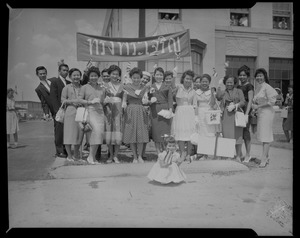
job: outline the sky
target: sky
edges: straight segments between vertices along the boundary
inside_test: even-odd
[[[7,87],[15,89],[16,85],[18,94],[15,96],[15,100],[34,101],[40,101],[34,90],[39,85],[39,79],[36,75],[35,70],[37,66],[45,66],[48,73],[47,78],[57,77],[58,73],[58,67],[57,62],[63,59],[65,63],[69,65],[69,68],[79,68],[82,72],[85,67],[87,62],[81,62],[77,61],[76,50],[76,33],[79,32],[94,35],[101,35],[105,17],[106,9],[17,9],[10,13],[8,39],[8,66],[7,70],[8,76]]]

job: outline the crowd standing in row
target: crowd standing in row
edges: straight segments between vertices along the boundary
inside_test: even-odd
[[[54,120],[54,128],[56,156],[63,157],[70,161],[81,159],[79,149],[85,135],[89,151],[87,161],[91,164],[97,163],[101,155],[101,145],[105,143],[109,147],[107,162],[120,163],[118,158],[119,150],[122,144],[130,145],[133,155],[133,163],[143,163],[147,144],[150,140],[154,141],[158,157],[163,152],[167,150],[167,146],[164,135],[172,135],[179,147],[178,167],[185,159],[191,162],[192,152],[191,136],[195,131],[201,136],[215,136],[217,132],[222,132],[223,138],[231,138],[236,140],[236,160],[246,162],[251,160],[251,147],[250,126],[253,121],[257,120],[257,139],[262,143],[263,149],[260,166],[265,167],[269,161],[269,146],[273,139],[272,127],[274,115],[274,107],[278,94],[268,83],[267,72],[263,69],[256,69],[255,76],[257,84],[256,90],[249,81],[250,69],[244,65],[238,71],[238,76],[226,75],[223,80],[226,90],[210,87],[211,76],[207,74],[196,75],[190,69],[182,73],[180,84],[176,85],[172,72],[164,70],[160,67],[155,68],[153,75],[136,67],[129,72],[130,82],[123,85],[121,69],[116,65],[112,65],[100,73],[98,67],[88,67],[82,74],[80,70],[75,68],[69,69],[68,65],[61,63],[58,70],[60,76],[53,78],[47,79],[47,70],[44,66],[36,67],[36,74],[41,82],[35,90],[41,101],[43,110],[47,118],[51,114]],[[222,112],[221,125],[211,125],[206,122],[205,111],[220,108]],[[283,123],[285,131],[292,130],[292,111],[293,97],[292,86],[284,104],[289,107],[289,116]],[[12,101],[7,106],[10,133],[14,134],[17,143],[18,124],[14,122],[14,109]],[[85,131],[83,125],[75,121],[77,107],[85,107],[88,112],[87,122],[91,128]],[[242,111],[247,117],[247,126],[243,128],[235,125],[235,111]],[[57,112],[62,105],[66,108],[63,124],[54,119]],[[242,154],[242,145],[245,141],[246,153],[244,157]],[[8,98],[11,98],[11,92],[8,92]],[[208,155],[202,155],[205,160]],[[74,151],[70,150],[73,145]],[[70,80],[66,80],[68,75]]]

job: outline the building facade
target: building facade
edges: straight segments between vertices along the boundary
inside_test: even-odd
[[[15,104],[16,109],[18,110],[19,114],[22,118],[23,119],[39,119],[43,118],[44,113],[41,106],[41,102],[29,101],[16,101]]]
[[[254,71],[258,68],[265,68],[269,74],[270,84],[274,87],[280,87],[285,95],[288,85],[293,85],[293,3],[285,3],[259,2],[249,9],[107,9],[102,35],[112,37],[127,37],[131,38],[160,35],[189,29],[191,41],[191,56],[179,59],[168,59],[155,61],[139,62],[99,62],[99,69],[105,68],[112,64],[118,64],[121,68],[124,76],[129,63],[131,67],[139,65],[142,69],[152,73],[155,65],[160,66],[167,70],[172,70],[177,67],[177,83],[184,70],[191,69],[197,74],[207,73],[211,75],[216,71],[218,76],[213,77],[212,86],[217,86],[220,79],[226,74],[232,74],[237,76],[237,69],[244,64],[251,68],[251,79],[253,83]],[[224,67],[227,61],[228,66]]]

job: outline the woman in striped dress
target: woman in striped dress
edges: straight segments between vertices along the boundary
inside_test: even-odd
[[[111,65],[108,70],[108,73],[110,77],[110,82],[107,83],[108,107],[108,112],[106,116],[107,118],[105,132],[105,140],[109,147],[110,157],[107,161],[109,164],[113,161],[116,163],[120,163],[118,159],[118,155],[121,143],[122,143],[122,133],[123,135],[122,126],[122,102],[124,101],[124,97],[123,84],[120,82],[121,70],[117,65]]]
[[[132,81],[133,82],[125,85],[124,84],[124,88],[126,101],[123,104],[123,107],[126,107],[124,117],[124,127],[123,142],[126,144],[130,144],[133,154],[133,164],[138,162],[142,163],[145,161],[142,159],[143,143],[149,142],[148,125],[148,118],[146,110],[142,104],[142,100],[144,95],[146,91],[146,87],[141,85],[142,72],[139,68],[135,67],[130,71],[129,75]],[[126,102],[127,101],[128,105],[126,106]]]

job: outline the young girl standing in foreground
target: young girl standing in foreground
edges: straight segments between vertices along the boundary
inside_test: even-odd
[[[157,162],[154,164],[147,177],[151,180],[165,184],[173,182],[174,183],[179,183],[186,180],[186,176],[182,170],[180,169],[178,165],[180,165],[182,161],[180,159],[180,155],[176,150],[176,142],[174,138],[175,137],[170,136],[170,137],[166,139],[167,143],[166,150],[160,153],[159,153]]]

